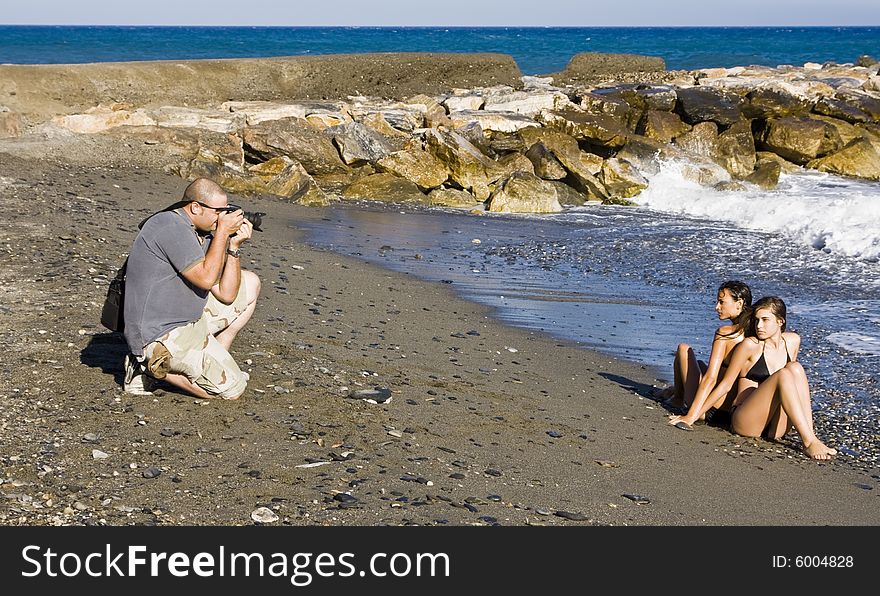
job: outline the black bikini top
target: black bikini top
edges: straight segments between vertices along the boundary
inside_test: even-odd
[[[762,346],[762,353],[760,357],[751,368],[745,376],[745,378],[759,384],[761,383],[771,376],[764,355],[764,349],[766,346],[766,340]],[[787,349],[787,345],[783,335],[782,339],[785,346],[786,355],[787,359],[787,363],[792,362]]]

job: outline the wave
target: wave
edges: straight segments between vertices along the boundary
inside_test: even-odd
[[[880,183],[856,181],[822,173],[806,171],[782,176],[776,189],[769,191],[750,185],[746,191],[722,191],[702,186],[685,178],[682,172],[684,164],[672,160],[661,163],[660,172],[649,178],[649,187],[631,200],[639,205],[652,210],[729,223],[748,230],[777,233],[816,249],[874,262],[880,260]]]

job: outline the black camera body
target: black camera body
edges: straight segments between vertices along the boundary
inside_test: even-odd
[[[265,212],[259,212],[243,211],[244,218],[250,221],[255,231],[263,231],[260,227],[262,223],[262,218],[267,215]],[[223,210],[229,212],[233,212],[242,208],[236,205],[230,205]]]

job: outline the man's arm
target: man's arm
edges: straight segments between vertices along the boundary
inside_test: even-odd
[[[180,273],[191,284],[203,290],[212,290],[218,283],[224,270],[227,246],[231,237],[240,227],[244,219],[241,211],[220,214],[215,233],[204,259],[203,259]]]
[[[225,264],[218,282],[210,288],[212,293],[221,303],[230,304],[235,300],[239,290],[241,279],[241,273],[240,258],[224,253],[225,259]],[[238,251],[243,243],[252,236],[252,224],[245,218],[236,233],[229,237],[229,251]]]

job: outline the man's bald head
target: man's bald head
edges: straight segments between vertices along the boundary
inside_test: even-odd
[[[223,206],[227,201],[226,192],[216,183],[206,178],[198,178],[187,186],[184,193],[184,200],[199,202],[214,206]]]

